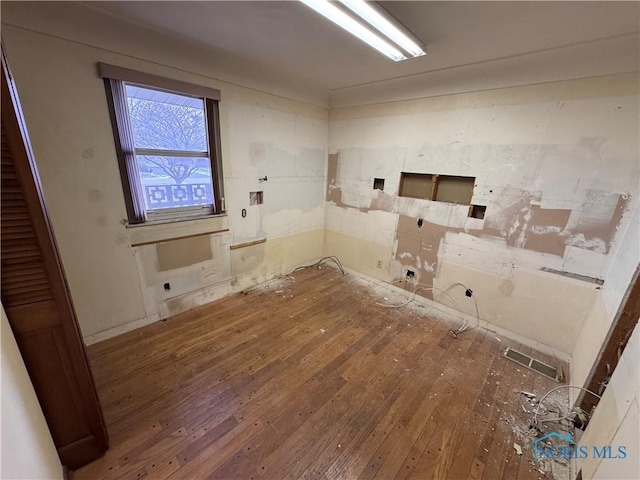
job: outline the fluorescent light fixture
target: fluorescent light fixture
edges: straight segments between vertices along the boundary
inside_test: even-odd
[[[390,39],[415,58],[426,54],[422,48],[365,1],[363,0],[339,0],[343,4],[368,23]]]
[[[397,62],[406,59],[406,56],[399,50],[339,9],[326,0],[299,0],[325,17],[388,57]]]

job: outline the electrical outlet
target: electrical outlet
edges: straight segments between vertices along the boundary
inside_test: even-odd
[[[407,270],[406,273],[406,277],[409,278],[414,278],[415,276],[415,272],[411,270]]]
[[[165,282],[163,286],[165,291],[168,291],[172,288],[171,287],[169,282]]]
[[[376,267],[379,269],[382,269],[382,260],[378,259],[376,263]]]

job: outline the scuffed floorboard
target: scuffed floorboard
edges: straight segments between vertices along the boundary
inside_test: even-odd
[[[529,348],[479,328],[469,329],[455,339],[447,332],[454,324],[415,303],[399,309],[377,307],[376,302],[387,302],[362,280],[327,267],[306,270],[92,346],[88,351],[111,440],[111,448],[103,458],[73,473],[73,479],[120,478],[318,479],[427,479],[431,478],[514,479],[552,478],[535,463],[525,435],[530,419],[521,406],[520,390],[543,393],[557,384],[500,356],[506,344],[526,353],[533,353]],[[512,444],[520,444],[524,455],[518,455]],[[554,362],[542,353],[535,354],[544,361]]]

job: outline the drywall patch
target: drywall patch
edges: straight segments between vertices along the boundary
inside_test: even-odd
[[[158,271],[164,271],[171,270],[196,264],[212,259],[212,255],[209,236],[207,235],[201,235],[156,244],[156,252],[158,260]]]
[[[521,189],[507,187],[498,189],[494,188],[494,194],[493,201],[494,205],[492,214],[486,217],[483,231],[481,233],[482,236],[494,236],[500,238],[505,239],[510,246],[517,246],[517,242],[524,227],[526,222],[526,218],[530,210],[531,203],[539,198],[539,194],[534,195],[530,192]]]
[[[519,189],[508,188],[497,192],[496,208],[493,213],[485,218],[485,228],[481,231],[470,231],[470,235],[491,236],[505,239],[507,244],[512,247],[521,248],[538,252],[564,256],[566,247],[570,242],[570,232],[567,227],[572,213],[571,209],[559,209],[543,208],[539,205],[542,197],[542,192],[531,192]]]
[[[571,212],[571,210],[565,209],[556,209],[542,208],[537,205],[532,205],[531,208],[532,217],[531,222],[531,227],[533,232],[541,234],[549,233],[553,232],[558,233],[562,231],[566,228]]]
[[[339,160],[339,153],[328,154],[327,190],[326,197],[327,201],[334,202],[337,206],[346,207],[342,202],[342,193],[340,188],[336,184]]]
[[[369,211],[376,211],[394,212],[395,210],[396,196],[388,194],[388,193],[381,190],[377,190],[377,196],[371,200],[370,207],[368,208],[360,208],[359,210],[366,214]]]
[[[416,219],[405,215],[400,215],[398,220],[397,233],[397,243],[394,256],[394,260],[402,266],[402,270],[411,269],[416,273],[419,283],[432,286],[437,272],[438,260],[438,254],[442,242],[447,232],[458,232],[462,230],[439,225],[423,220],[422,227],[418,227]],[[421,291],[420,295],[433,300],[432,292],[428,290]]]
[[[396,247],[393,259],[400,264],[403,269],[410,268],[417,271],[420,283],[433,284],[438,268],[439,251],[447,233],[465,233],[479,238],[490,237],[502,239],[510,247],[557,255],[563,258],[568,242],[573,238],[567,227],[572,211],[568,209],[553,209],[539,207],[540,193],[514,189],[510,189],[508,196],[501,209],[491,218],[487,217],[485,228],[481,230],[474,230],[450,225],[442,225],[421,217],[421,226],[414,217],[400,214],[396,232]],[[503,293],[508,296],[513,293],[513,286],[505,284]],[[610,223],[620,222],[614,214]],[[443,215],[442,219],[450,219],[452,215]],[[431,298],[431,292],[425,292],[427,297]]]
[[[578,233],[569,231],[568,225],[573,212],[568,209],[559,209],[543,208],[534,203],[539,203],[540,194],[520,190],[518,195],[511,195],[506,205],[489,221],[484,230],[474,230],[437,224],[422,218],[420,224],[414,216],[399,215],[396,236],[396,247],[393,259],[401,266],[401,271],[409,268],[417,272],[420,283],[432,285],[438,271],[439,251],[447,233],[465,233],[478,237],[496,237],[504,240],[508,246],[564,257],[565,251],[568,244],[586,236],[588,232],[584,230]],[[607,227],[596,230],[610,242],[626,207],[626,200],[621,196],[614,209],[605,216]],[[514,288],[512,284],[506,283],[501,286],[502,293],[506,296],[511,296]],[[431,298],[431,292],[424,291],[426,298]]]
[[[546,209],[536,205],[530,205],[529,218],[526,232],[524,232],[525,237],[523,248],[543,253],[548,253],[560,256],[564,256],[567,240],[566,227],[572,210],[564,209]]]
[[[343,194],[341,189],[337,184],[337,180],[340,161],[340,153],[328,154],[327,188],[326,195],[326,200],[333,203],[337,206],[343,208],[351,208],[356,209],[363,213],[367,213],[370,211],[378,211],[395,212],[396,195],[392,195],[381,189],[375,189],[375,196],[371,198],[368,207],[360,207],[349,205],[343,201]]]
[[[584,207],[579,211],[574,212],[568,227],[575,236],[572,246],[602,253],[608,253],[613,239],[628,205],[630,197],[628,195],[594,190],[586,190],[582,204]]]

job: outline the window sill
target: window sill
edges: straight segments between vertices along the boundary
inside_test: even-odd
[[[192,236],[196,236],[208,234],[217,234],[227,232],[229,228],[228,216],[224,213],[204,216],[169,220],[165,219],[139,224],[131,225],[127,224],[126,228],[130,230],[130,241],[132,247],[163,242]]]
[[[222,217],[226,217],[227,216],[226,212],[221,214],[206,214],[202,215],[179,218],[164,218],[155,220],[147,221],[143,223],[131,224],[127,222],[124,226],[128,229],[133,229],[154,226],[158,225],[188,222],[203,220]]]

